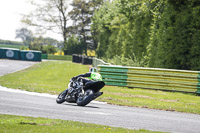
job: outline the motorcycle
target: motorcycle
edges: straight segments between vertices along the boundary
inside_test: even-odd
[[[77,103],[78,106],[84,106],[90,103],[90,102],[103,94],[103,92],[100,92],[100,88],[101,90],[105,85],[106,84],[102,81],[92,81],[88,83],[84,84],[83,82],[83,78],[81,77],[80,77],[76,79],[70,79],[70,81],[68,85],[68,89],[65,90],[59,94],[56,100],[57,103],[60,104],[64,102],[73,103]]]

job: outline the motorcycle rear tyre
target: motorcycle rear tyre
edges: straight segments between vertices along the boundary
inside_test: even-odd
[[[56,102],[59,104],[63,103],[64,101],[65,103],[65,97],[67,93],[67,90],[66,90],[62,92],[61,92],[56,99]]]
[[[84,98],[79,97],[77,100],[77,105],[80,106],[84,106],[91,102],[94,98],[94,92],[91,90],[86,90],[85,94],[87,94],[82,97]]]

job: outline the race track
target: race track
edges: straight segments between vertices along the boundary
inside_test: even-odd
[[[12,60],[6,60],[0,59],[0,76],[11,73],[24,69],[25,69],[39,62],[22,61]]]
[[[200,115],[183,113],[156,110],[141,108],[129,107],[117,106],[99,102],[95,101],[89,104],[85,107],[80,107],[75,104],[65,103],[61,104],[57,104],[55,101],[56,96],[54,95],[42,94],[17,90],[8,89],[0,86],[0,114],[8,114],[26,116],[39,117],[68,120],[79,121],[89,123],[94,123],[103,125],[107,125],[117,127],[121,127],[133,129],[145,129],[153,131],[173,132],[186,133],[200,133]]]

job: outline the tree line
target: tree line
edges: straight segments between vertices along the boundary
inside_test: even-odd
[[[200,0],[115,0],[111,3],[106,1],[95,13],[92,20],[92,30],[97,33],[95,37],[98,44],[97,51],[97,55],[100,57],[112,58],[121,57],[117,59],[129,59],[137,62],[141,66],[179,69],[200,70],[200,15]]]
[[[63,45],[64,43],[63,49],[65,54],[80,54],[85,53],[86,56],[87,54],[87,50],[90,49],[95,49],[95,45],[94,44],[90,27],[91,23],[91,19],[93,15],[95,10],[103,3],[103,0],[73,0],[70,4],[69,2],[71,1],[67,0],[43,0],[39,3],[35,2],[34,0],[30,0],[31,4],[36,6],[35,7],[37,8],[28,14],[25,14],[22,19],[23,23],[29,26],[37,27],[38,31],[43,32],[49,30],[56,33],[61,34],[63,38]],[[69,4],[72,8],[70,11],[69,6]]]
[[[57,52],[57,48],[58,50],[60,46],[61,47],[62,43],[52,38],[48,37],[43,37],[41,36],[37,37],[33,35],[32,31],[29,30],[25,28],[20,28],[16,30],[16,38],[20,38],[23,42],[22,44],[23,46],[27,46],[29,48],[27,49],[33,50],[42,51],[43,54],[53,54]],[[26,50],[26,47],[22,47],[19,49]]]
[[[68,9],[68,0],[44,0],[45,3],[39,5],[34,3],[38,8],[30,15],[25,15],[22,21],[30,26],[36,26],[43,29],[55,30],[55,27],[63,36],[65,54],[80,53],[85,53],[87,56],[87,49],[92,49],[96,50],[97,57],[120,64],[127,65],[152,67],[180,69],[195,70],[199,70],[200,66],[200,44],[199,46],[200,38],[200,4],[199,0],[111,0],[73,0],[71,4],[72,8],[69,12]],[[70,21],[72,21],[72,25],[68,25]]]
[[[0,39],[0,44],[13,45],[23,45],[23,43],[21,42],[16,41],[4,40]]]

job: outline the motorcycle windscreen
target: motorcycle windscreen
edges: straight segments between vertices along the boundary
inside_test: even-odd
[[[94,81],[86,83],[84,90],[86,90],[90,89],[94,91],[95,93],[99,91],[99,90],[105,86],[105,83],[102,81]]]

